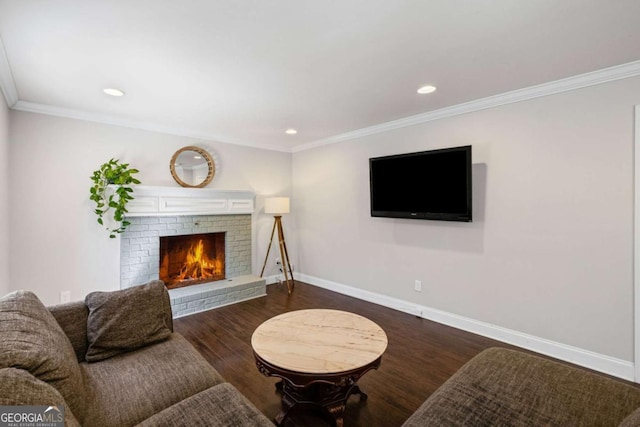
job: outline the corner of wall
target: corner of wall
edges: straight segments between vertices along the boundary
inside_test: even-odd
[[[4,100],[1,96],[2,100],[0,102],[0,236],[4,236],[0,241],[0,296],[4,295],[9,292],[10,288],[9,261],[9,243],[10,239],[9,232],[9,191],[10,187],[9,182],[9,109]]]

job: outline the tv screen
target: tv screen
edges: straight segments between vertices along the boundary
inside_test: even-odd
[[[371,217],[386,217],[472,222],[472,178],[471,171],[472,153],[471,146],[458,147],[373,158],[369,159],[370,179]]]

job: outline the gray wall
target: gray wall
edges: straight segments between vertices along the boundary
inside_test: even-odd
[[[273,220],[271,216],[262,214],[264,195],[289,195],[291,190],[291,154],[193,139],[83,121],[36,114],[12,111],[10,135],[11,147],[11,215],[10,224],[12,232],[10,275],[12,289],[21,288],[33,290],[47,304],[58,303],[61,290],[71,290],[71,300],[81,299],[92,290],[119,290],[119,239],[109,239],[107,232],[98,225],[92,212],[94,207],[89,199],[90,174],[104,162],[113,157],[130,163],[140,171],[139,178],[146,185],[177,186],[169,173],[169,161],[176,150],[187,145],[206,145],[217,158],[217,173],[208,188],[228,190],[250,190],[258,194],[253,222],[253,273],[260,271]],[[265,275],[276,274],[275,263],[270,263]]]
[[[9,177],[9,112],[3,96],[0,96],[0,295],[6,294],[10,290],[9,277]]]
[[[297,223],[299,270],[312,277],[417,304],[571,346],[628,361],[633,361],[633,104],[640,104],[640,81],[637,77],[444,119],[293,154],[293,208]],[[472,224],[376,218],[370,218],[368,164],[369,157],[469,144],[473,146],[474,220]],[[415,279],[422,280],[422,293],[413,291]]]

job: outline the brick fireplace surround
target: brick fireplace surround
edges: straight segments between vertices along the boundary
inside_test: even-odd
[[[223,192],[214,190],[149,187],[138,186],[135,190],[135,200],[130,202],[128,220],[132,223],[121,236],[120,249],[120,288],[123,289],[159,278],[160,237],[218,232],[225,232],[225,247],[226,279],[213,282],[198,284],[169,290],[174,317],[179,317],[249,299],[266,295],[265,280],[251,275],[253,194],[243,192]]]

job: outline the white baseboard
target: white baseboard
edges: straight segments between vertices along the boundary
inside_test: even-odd
[[[296,272],[296,278],[303,282],[326,289],[363,300],[410,314],[473,333],[523,348],[630,381],[634,381],[634,363],[568,345],[527,334],[447,312],[380,294]]]

